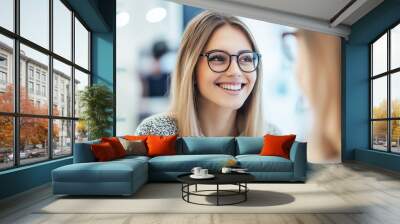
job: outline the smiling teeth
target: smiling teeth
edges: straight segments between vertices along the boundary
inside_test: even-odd
[[[241,89],[242,85],[240,84],[234,84],[236,85],[228,84],[219,84],[220,87],[227,90],[231,90],[236,91]]]

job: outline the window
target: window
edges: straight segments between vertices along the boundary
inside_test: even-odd
[[[38,95],[39,97],[40,93],[40,84],[36,84],[36,95]]]
[[[36,80],[39,81],[40,81],[40,70],[37,69],[36,72]]]
[[[7,56],[4,54],[0,53],[0,85],[0,91],[4,92],[5,90],[6,92],[7,78]]]
[[[7,66],[7,56],[5,55],[0,54],[0,67],[6,68]]]
[[[42,96],[46,97],[46,86],[42,85]]]
[[[13,66],[9,65],[12,61],[14,48],[14,44],[12,39],[5,36],[0,33],[0,58],[2,58],[0,62],[0,73],[2,77],[0,83],[1,81],[0,88],[0,116],[1,112],[5,112],[12,113],[14,110],[14,91],[13,74],[14,76],[13,70]],[[7,135],[12,136],[11,129],[7,129]],[[0,21],[2,18],[3,8],[0,8]],[[0,141],[0,149],[3,147]],[[0,161],[0,170],[1,168],[1,159]],[[4,61],[7,60],[8,62]]]
[[[7,83],[7,74],[5,72],[1,71],[0,72],[0,84],[2,85],[6,85]]]
[[[74,113],[74,105],[78,99],[76,87],[89,84],[91,74],[90,67],[90,32],[85,24],[78,17],[66,1],[58,0],[18,0],[19,4],[14,4],[14,0],[0,0],[0,26],[5,29],[0,29],[0,83],[8,82],[5,91],[0,90],[0,122],[2,131],[0,133],[0,170],[15,168],[20,166],[72,155],[75,136],[79,135],[81,139],[87,139],[87,132],[84,125],[76,126],[79,122],[79,113]],[[19,87],[15,88],[14,75],[19,81]],[[19,21],[16,26],[14,31],[14,21]],[[14,134],[14,126],[19,131]],[[19,90],[19,95],[15,93],[14,89]],[[13,59],[19,57],[19,62]],[[14,107],[19,110],[14,112]],[[17,71],[13,70],[18,66]]]
[[[370,45],[371,61],[371,76],[370,80],[371,84],[371,149],[395,153],[400,153],[400,43],[400,23],[398,25],[388,30]]]
[[[14,0],[1,0],[0,15],[0,26],[11,31],[15,30],[14,29],[14,25],[13,22],[14,12],[13,8]]]
[[[28,70],[29,79],[32,80],[34,79],[34,75],[33,68],[32,66],[29,66],[29,72]]]
[[[75,52],[76,50],[75,56],[75,60],[77,64],[86,69],[90,68],[89,67],[89,33],[87,30],[78,19],[75,19],[75,41],[76,39],[75,46]]]
[[[33,94],[34,92],[34,83],[31,81],[29,81],[28,84],[28,90],[29,94]]]

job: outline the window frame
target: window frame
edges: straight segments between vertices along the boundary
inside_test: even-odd
[[[75,139],[75,129],[76,123],[80,118],[75,116],[75,109],[73,106],[70,116],[59,116],[53,115],[53,98],[54,94],[53,89],[53,78],[54,74],[53,63],[54,59],[71,67],[71,91],[72,95],[71,104],[74,105],[75,101],[75,69],[79,70],[87,75],[89,80],[88,86],[92,86],[91,51],[91,43],[92,31],[78,14],[72,8],[65,0],[59,0],[67,9],[71,11],[71,17],[69,22],[71,23],[71,58],[68,59],[54,52],[53,48],[54,44],[53,34],[54,30],[53,26],[54,22],[53,11],[53,0],[48,0],[49,8],[49,45],[48,49],[27,39],[20,35],[20,0],[14,0],[13,3],[14,16],[13,21],[14,30],[12,31],[0,26],[0,34],[13,40],[13,61],[11,73],[14,79],[14,91],[13,96],[14,108],[13,112],[4,112],[0,111],[0,116],[9,117],[13,118],[13,166],[0,168],[0,172],[25,166],[41,163],[52,160],[56,160],[68,157],[73,156]],[[48,75],[45,88],[48,93],[44,92],[48,97],[48,111],[46,115],[21,113],[20,108],[20,68],[21,61],[20,50],[20,44],[22,44],[48,56],[49,60],[48,65]],[[20,153],[20,118],[43,118],[47,119],[48,125],[47,145],[48,155],[41,160],[36,162],[21,164]],[[53,142],[53,123],[58,120],[71,121],[71,153],[67,155],[57,156],[52,155],[54,151]],[[79,21],[88,32],[88,70],[75,63],[75,18]],[[36,69],[33,70],[33,79],[30,79],[29,69],[31,65],[27,64],[26,82],[33,81],[34,85],[42,82],[41,76],[42,72],[39,73],[39,79],[36,83]],[[37,95],[42,97],[42,94]]]
[[[392,135],[391,137],[392,130],[392,121],[400,121],[400,117],[392,117],[392,105],[391,92],[392,88],[391,83],[392,76],[399,72],[400,72],[400,67],[391,69],[391,33],[392,29],[400,25],[400,21],[397,21],[380,34],[368,44],[369,50],[369,100],[369,149],[375,151],[389,153],[398,155],[400,152],[392,152]],[[373,81],[377,79],[382,77],[386,77],[387,96],[387,103],[386,107],[387,113],[385,118],[373,118]],[[374,75],[373,72],[373,44],[377,42],[382,36],[387,35],[387,60],[386,71],[382,73]],[[374,148],[373,123],[375,121],[386,121],[387,130],[386,131],[387,138],[386,139],[386,151]]]

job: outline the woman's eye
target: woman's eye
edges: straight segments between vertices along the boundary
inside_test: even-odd
[[[243,56],[245,57],[241,57],[240,60],[240,61],[245,62],[253,62],[253,57],[249,56]]]
[[[225,61],[225,57],[218,55],[214,55],[216,56],[211,56],[209,57],[209,61],[221,61],[221,62]]]

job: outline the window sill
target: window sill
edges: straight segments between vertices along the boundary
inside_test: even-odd
[[[73,156],[67,156],[69,157],[64,157],[62,158],[45,161],[29,165],[25,165],[20,167],[12,168],[2,171],[0,171],[0,177],[1,175],[5,175],[7,174],[21,171],[33,168],[42,166],[44,165],[48,165],[54,163],[60,162],[71,159],[72,161]]]

